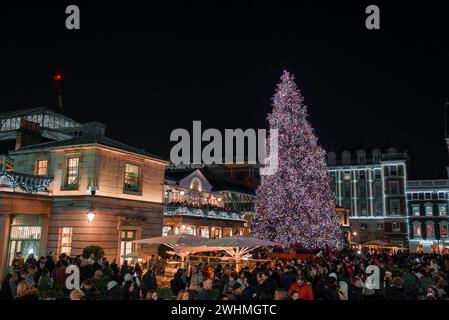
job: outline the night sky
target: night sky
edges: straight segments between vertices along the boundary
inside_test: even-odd
[[[219,1],[212,5],[205,1],[191,1],[144,7],[142,1],[126,1],[112,5],[108,2],[96,2],[96,7],[89,3],[74,1],[67,4],[79,4],[81,12],[81,30],[65,30],[65,4],[2,7],[0,17],[1,56],[0,65],[0,112],[44,105],[55,108],[57,102],[52,82],[52,74],[60,69],[64,74],[63,91],[66,114],[80,121],[98,121],[106,124],[108,136],[166,157],[173,143],[169,141],[170,132],[176,128],[186,128],[191,131],[193,120],[202,120],[203,128],[266,128],[266,115],[271,111],[271,98],[283,69],[293,72],[307,104],[311,121],[324,148],[333,150],[395,146],[402,150],[407,149],[411,159],[410,178],[445,178],[445,168],[449,163],[444,138],[444,104],[449,97],[449,12],[438,3],[411,6],[404,1],[394,1],[396,5],[379,2],[343,1],[341,5],[311,2],[300,6],[278,2],[241,1],[237,2]],[[381,30],[370,31],[365,28],[365,9],[368,4],[379,4],[381,16]]]

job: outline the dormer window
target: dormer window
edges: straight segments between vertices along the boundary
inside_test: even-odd
[[[193,178],[190,185],[190,189],[201,192],[202,190],[202,185],[201,181],[197,178]]]
[[[344,166],[345,165],[350,165],[351,161],[351,155],[349,151],[343,151],[342,156]]]
[[[363,150],[358,150],[357,153],[357,160],[358,164],[365,164],[366,162],[366,152]]]

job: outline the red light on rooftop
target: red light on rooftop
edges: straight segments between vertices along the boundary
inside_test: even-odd
[[[62,79],[62,74],[60,73],[56,73],[53,78],[55,82],[56,81],[61,81]]]

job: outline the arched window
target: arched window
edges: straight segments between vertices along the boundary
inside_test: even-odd
[[[190,189],[197,191],[202,191],[202,185],[201,181],[197,178],[193,178],[191,181],[190,185]]]

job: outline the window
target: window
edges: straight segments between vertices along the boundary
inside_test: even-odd
[[[434,223],[432,222],[428,223],[426,223],[427,239],[431,239],[435,237],[434,228]]]
[[[445,193],[443,192],[439,192],[438,195],[438,199],[445,199]]]
[[[400,203],[398,199],[392,199],[390,202],[390,214],[393,215],[400,215]]]
[[[425,210],[426,216],[433,216],[433,205],[430,203],[426,203],[425,206]]]
[[[121,254],[122,262],[125,260],[130,260],[130,255],[135,252],[135,243],[132,243],[132,241],[136,240],[137,231],[135,230],[125,230],[121,231]]]
[[[359,179],[365,179],[365,172],[366,171],[363,170],[359,171]]]
[[[66,255],[70,255],[71,251],[72,244],[73,228],[71,227],[63,227],[59,228],[59,254],[65,253]]]
[[[360,228],[362,231],[366,231],[367,229],[367,223],[362,223],[360,224]]]
[[[209,238],[209,229],[207,228],[202,228],[200,234],[200,236],[205,238]]]
[[[169,232],[173,229],[172,228],[171,226],[163,226],[162,231],[162,236],[168,236]]]
[[[383,204],[381,202],[377,202],[376,205],[376,215],[379,216],[383,215]]]
[[[413,226],[413,236],[416,237],[420,237],[422,236],[421,225],[420,223],[414,223]]]
[[[67,161],[67,169],[66,186],[71,187],[75,187],[78,185],[79,179],[79,159],[80,158],[77,157],[73,158],[69,158]]]
[[[366,186],[363,184],[362,183],[359,187],[360,198],[361,197],[366,197]]]
[[[399,194],[399,185],[398,181],[391,181],[389,182],[390,194],[397,195]]]
[[[381,196],[383,192],[382,193],[383,189],[382,191],[382,185],[380,184],[376,184],[375,191],[375,195],[377,196]]]
[[[431,193],[430,192],[426,192],[425,195],[425,199],[431,199]]]
[[[137,165],[135,165],[127,163],[125,166],[124,187],[124,191],[133,192],[138,192],[139,190],[139,182],[140,167]]]
[[[202,185],[201,181],[197,178],[193,178],[190,185],[190,189],[197,191],[202,191]]]
[[[420,216],[420,209],[419,205],[413,205],[412,208],[412,212],[413,216]]]
[[[392,224],[392,228],[393,232],[400,232],[400,223],[398,222],[393,222]]]
[[[367,204],[365,203],[360,203],[360,211],[362,216],[367,216]]]
[[[417,200],[418,198],[418,193],[412,193],[412,199]]]
[[[380,179],[381,177],[381,170],[379,169],[375,169],[374,172],[375,179]]]
[[[445,224],[441,224],[440,227],[440,238],[447,238],[448,236],[448,227],[447,223]]]
[[[389,173],[390,176],[397,176],[398,172],[397,170],[397,166],[390,166],[389,169],[390,170]]]
[[[48,171],[47,172],[48,161],[46,160],[37,160],[36,163],[35,170],[35,174],[39,176],[46,176]]]
[[[382,231],[384,228],[384,227],[383,223],[378,222],[377,225],[377,229],[378,231]]]
[[[445,204],[439,204],[438,207],[439,216],[447,216],[447,205]]]

